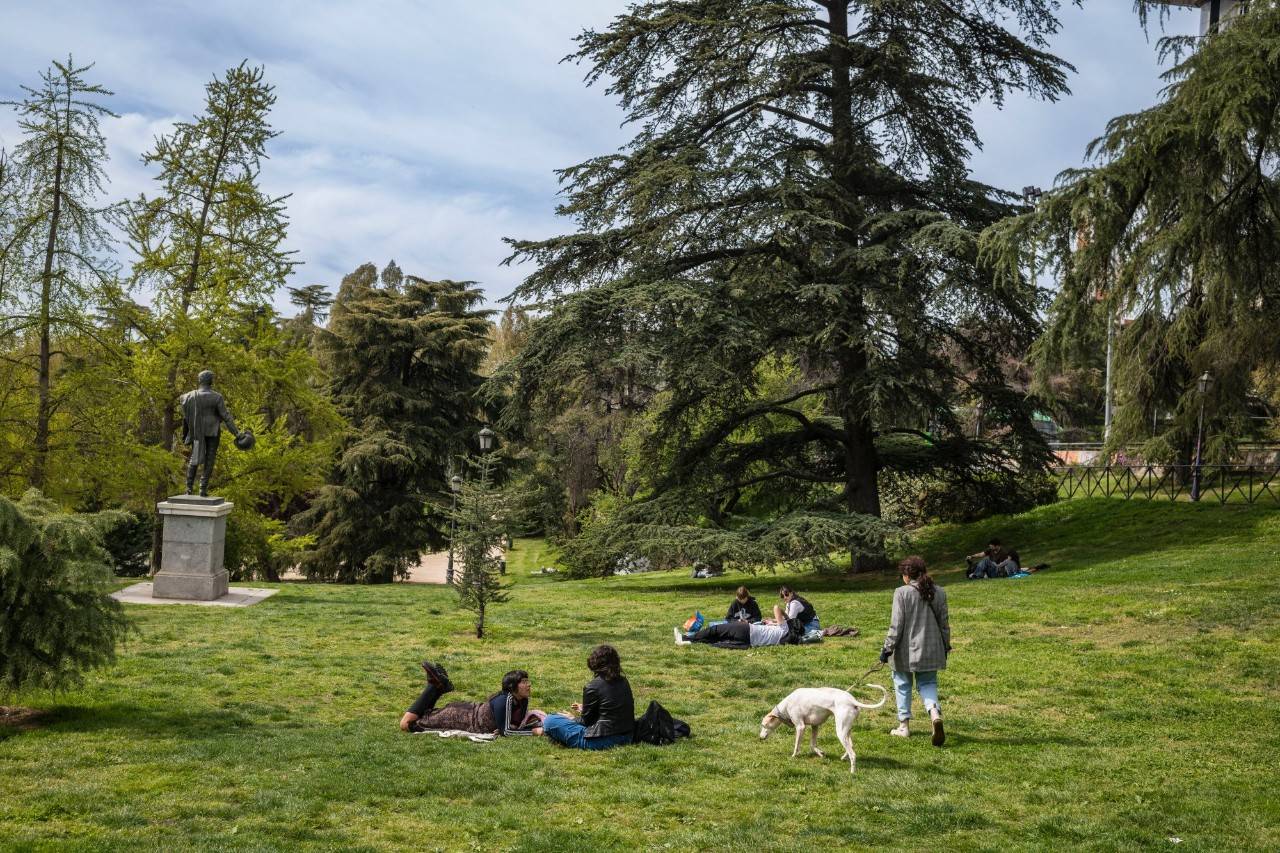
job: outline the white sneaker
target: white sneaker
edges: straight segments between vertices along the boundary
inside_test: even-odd
[[[909,737],[909,727],[907,721],[903,721],[895,728],[888,733],[892,736],[903,737]]]
[[[673,628],[675,643],[678,645],[692,645],[691,641],[684,639],[679,627]]]

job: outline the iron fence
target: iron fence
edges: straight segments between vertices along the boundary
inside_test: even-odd
[[[1058,482],[1059,496],[1068,499],[1083,497],[1108,497],[1128,499],[1167,500],[1211,500],[1222,504],[1272,502],[1280,504],[1280,465],[1201,465],[1199,474],[1198,497],[1196,493],[1196,465],[1117,465],[1078,465],[1058,466],[1051,469]]]

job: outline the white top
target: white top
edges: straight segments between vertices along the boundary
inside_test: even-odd
[[[759,623],[751,623],[750,628],[749,642],[752,647],[776,645],[780,644],[787,631],[786,626],[770,625]]]

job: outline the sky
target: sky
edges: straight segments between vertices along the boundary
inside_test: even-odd
[[[584,28],[602,28],[629,4],[624,0],[255,0],[39,0],[0,0],[0,100],[15,98],[54,58],[96,63],[86,76],[116,93],[107,103],[120,117],[104,121],[113,199],[154,192],[154,174],[139,161],[156,136],[201,110],[205,82],[244,60],[264,67],[278,99],[270,120],[280,135],[269,147],[261,182],[271,194],[289,194],[289,247],[302,262],[289,284],[336,287],[342,276],[368,260],[381,267],[393,258],[407,274],[478,281],[493,306],[531,270],[501,265],[508,252],[502,238],[541,238],[572,230],[572,222],[555,217],[558,187],[555,170],[615,150],[631,137],[615,102],[599,86],[584,86],[585,67],[560,62]],[[1000,187],[1051,186],[1058,171],[1081,164],[1085,146],[1113,116],[1154,104],[1162,85],[1155,43],[1160,31],[1144,34],[1128,0],[1086,0],[1083,10],[1067,4],[1051,50],[1075,66],[1070,96],[1053,104],[1013,96],[1001,107],[979,104],[974,113],[984,145],[972,158],[973,177]],[[1164,26],[1167,33],[1195,33],[1199,13],[1179,9]],[[0,147],[11,148],[20,140],[12,112],[0,110]],[[283,290],[275,300],[284,313],[293,313]]]

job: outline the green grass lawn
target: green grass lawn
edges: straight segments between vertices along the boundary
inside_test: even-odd
[[[342,587],[292,584],[253,608],[132,607],[140,630],[112,669],[93,673],[84,690],[23,699],[45,714],[24,728],[0,727],[0,844],[8,848],[565,850],[626,849],[894,850],[1163,848],[1197,850],[1280,849],[1276,732],[1280,719],[1280,512],[1270,508],[1092,500],[1058,504],[1012,518],[923,531],[916,542],[948,589],[955,650],[940,684],[950,739],[934,749],[923,731],[907,741],[889,737],[891,707],[864,714],[853,731],[859,770],[852,778],[829,727],[819,737],[828,758],[790,759],[790,733],[758,741],[758,720],[795,686],[847,686],[874,662],[888,619],[893,578],[785,577],[816,604],[825,623],[856,624],[864,635],[811,646],[738,651],[673,645],[670,628],[697,608],[719,617],[741,576],[696,581],[678,572],[579,582],[528,576],[551,558],[539,542],[519,541],[509,560],[513,600],[493,611],[487,639],[478,641],[447,590],[420,586]],[[554,711],[579,698],[588,650],[602,640],[618,646],[641,708],[653,697],[691,724],[695,738],[675,745],[579,754],[531,737],[482,745],[400,734],[395,724],[422,684],[418,661],[428,656],[446,663],[462,698],[482,698],[513,665],[532,671],[535,706]],[[977,551],[991,533],[1018,545],[1027,562],[1050,561],[1053,569],[1026,580],[964,582],[958,555]],[[782,577],[747,579],[764,604]]]

